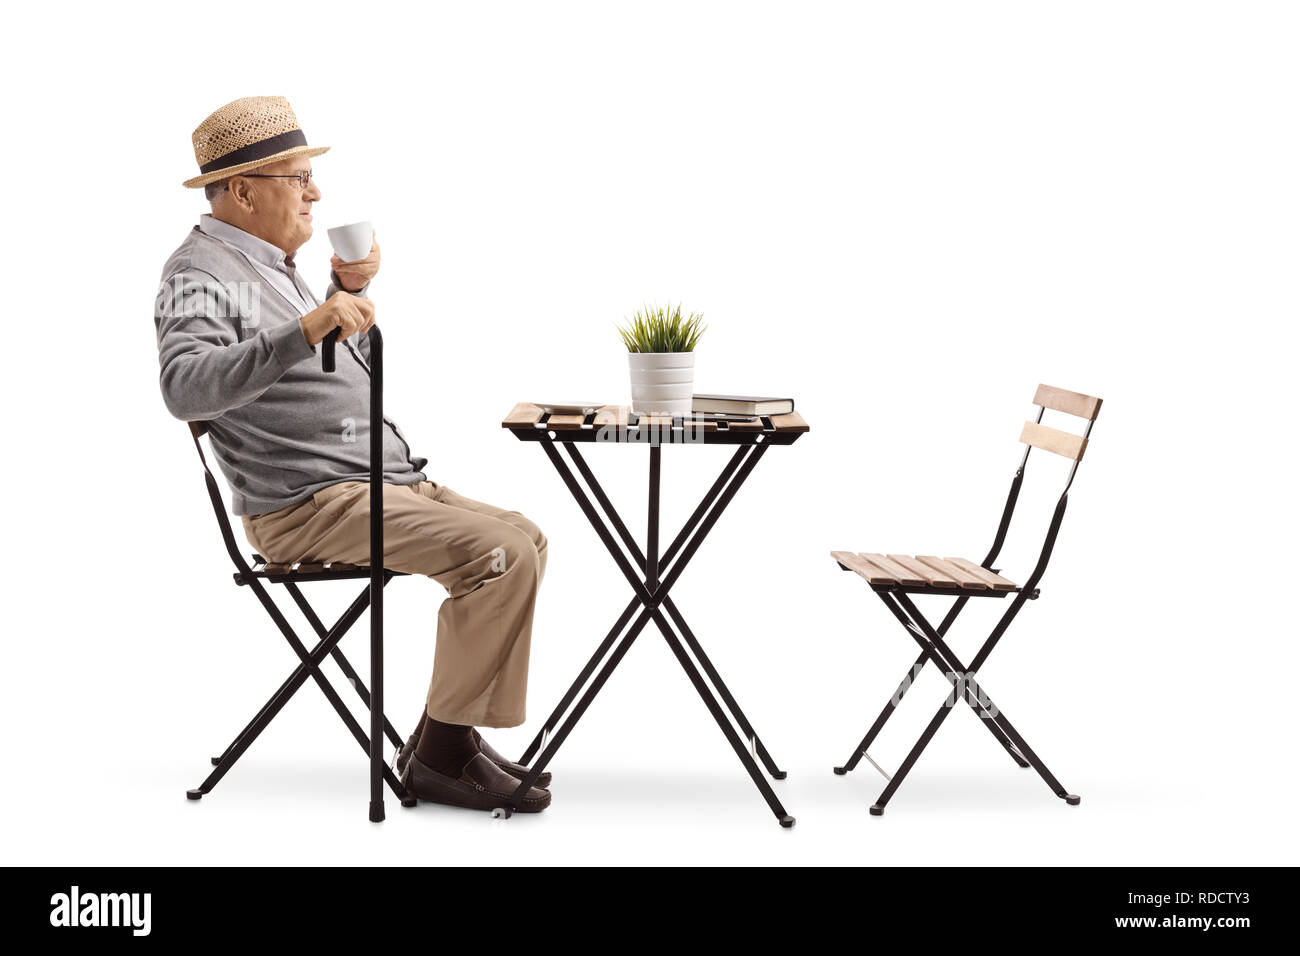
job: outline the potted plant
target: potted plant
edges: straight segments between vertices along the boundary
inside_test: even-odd
[[[692,410],[694,348],[703,330],[702,315],[692,313],[683,319],[680,303],[677,307],[662,306],[655,308],[645,307],[618,329],[628,350],[633,412],[642,415],[690,417]]]

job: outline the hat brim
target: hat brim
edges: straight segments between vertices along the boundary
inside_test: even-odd
[[[187,188],[196,188],[236,175],[292,157],[302,156],[308,158],[320,155],[328,151],[331,147],[316,147],[298,146],[261,159],[217,170],[186,180],[182,185]]]

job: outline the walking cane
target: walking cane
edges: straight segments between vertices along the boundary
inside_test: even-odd
[[[385,581],[383,529],[383,473],[382,338],[378,325],[372,325],[368,333],[370,352],[370,611],[371,636],[370,757],[370,791],[369,820],[380,823],[385,817],[383,793],[383,762],[384,719],[382,678],[383,632],[383,594]],[[329,373],[336,371],[335,348],[340,329],[335,328],[322,341],[322,371]]]

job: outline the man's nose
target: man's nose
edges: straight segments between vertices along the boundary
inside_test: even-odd
[[[309,184],[305,197],[307,200],[315,202],[321,199],[322,194],[316,182],[313,179]]]

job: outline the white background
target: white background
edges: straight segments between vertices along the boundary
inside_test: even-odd
[[[6,324],[4,751],[0,833],[6,863],[739,863],[1296,863],[1294,385],[1298,209],[1297,32],[1293,7],[1263,3],[672,4],[354,5],[23,7],[6,24],[3,250]],[[799,825],[780,830],[656,631],[647,630],[554,762],[553,807],[507,822],[427,804],[368,824],[363,755],[310,683],[210,796],[193,804],[183,795],[296,662],[250,593],[233,585],[187,433],[161,403],[151,307],[161,266],[206,205],[180,182],[195,173],[189,133],[211,110],[239,96],[288,95],[311,142],[334,147],[313,163],[324,195],[302,264],[319,294],[327,281],[326,225],[373,219],[384,258],[373,292],[388,345],[388,406],[439,483],[532,516],[551,539],[550,570],[537,608],[527,725],[488,738],[516,756],[628,600],[628,588],[544,456],[498,428],[518,400],[628,401],[626,363],[613,325],[644,302],[679,301],[709,322],[696,359],[699,390],[791,394],[813,430],[794,446],[770,451],[673,593],[789,778],[775,787]],[[881,819],[866,813],[884,782],[865,762],[849,777],[833,776],[914,657],[914,646],[860,579],[835,567],[829,549],[984,556],[1022,447],[1015,441],[1039,381],[1105,398],[1040,601],[1029,604],[980,674],[985,686],[1082,805],[1072,809],[1008,760],[966,709],[951,716]],[[387,592],[388,702],[403,734],[423,705],[441,586],[404,578]],[[1032,565],[1067,462],[1036,454],[1002,567],[1022,581]],[[665,525],[678,527],[729,453],[689,447],[664,451]],[[592,448],[588,458],[624,515],[644,520],[644,449]],[[895,768],[945,692],[932,672],[914,689],[872,753]],[[951,636],[968,660],[1005,604],[975,602]],[[355,589],[327,584],[316,600],[336,615]],[[365,623],[342,646],[365,673]]]

